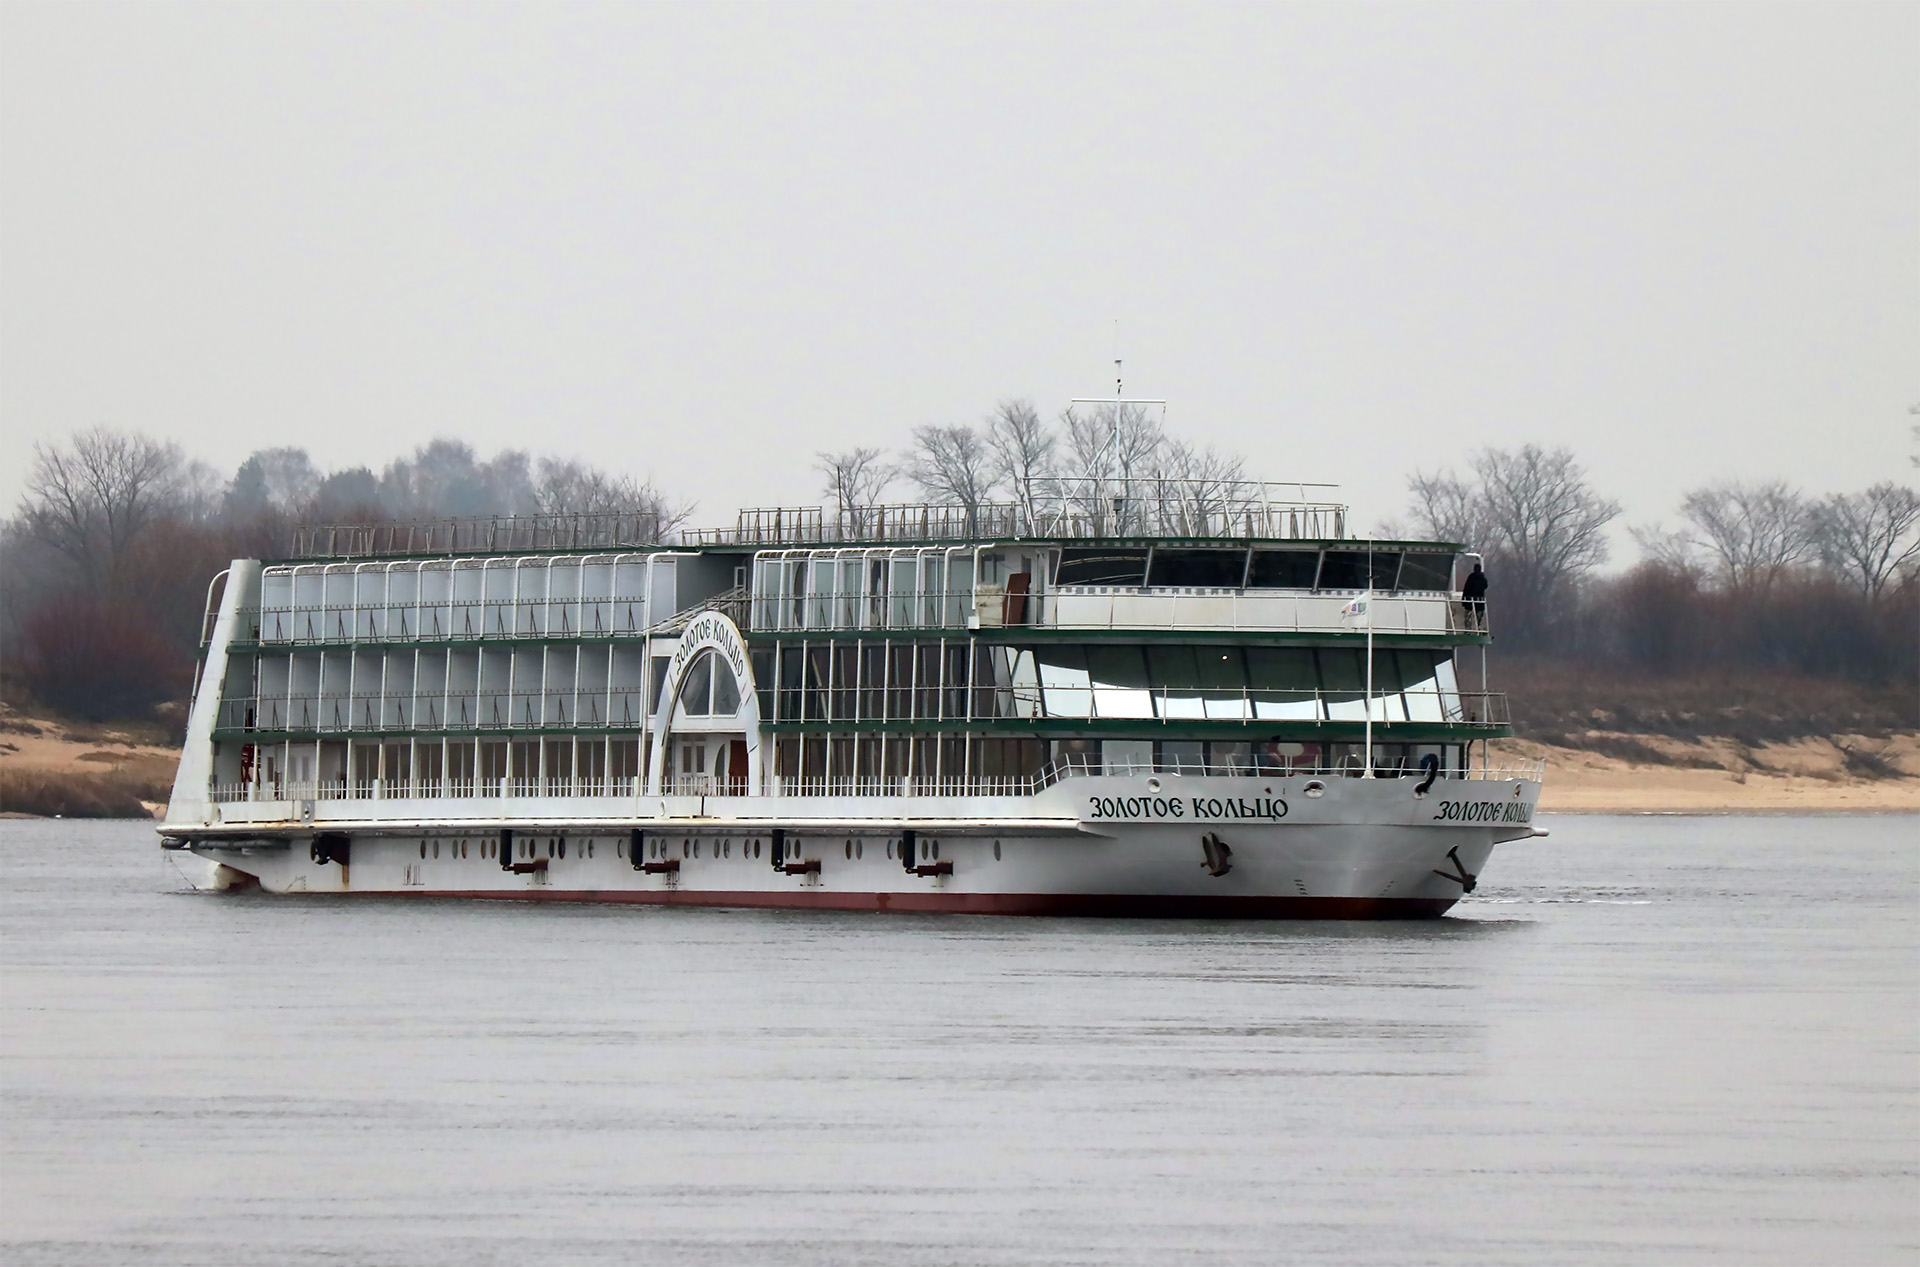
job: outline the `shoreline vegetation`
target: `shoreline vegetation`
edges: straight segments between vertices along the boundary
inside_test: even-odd
[[[1456,656],[1461,688],[1505,693],[1517,739],[1495,742],[1495,751],[1548,759],[1543,811],[1684,812],[1881,809],[1920,811],[1920,667],[1912,637],[1920,616],[1920,491],[1889,480],[1852,492],[1807,493],[1782,480],[1714,482],[1685,493],[1670,522],[1631,526],[1638,557],[1617,573],[1602,572],[1621,504],[1591,483],[1573,450],[1526,445],[1463,454],[1463,466],[1409,475],[1405,519],[1375,524],[1371,537],[1471,544],[1484,563],[1491,646],[1464,646]],[[259,449],[228,474],[151,435],[97,428],[36,449],[25,492],[0,542],[0,812],[80,815],[150,811],[169,794],[211,579],[234,558],[283,558],[300,524],[380,524],[508,515],[620,515],[637,540],[669,542],[695,509],[668,489],[571,460],[506,449],[487,458],[459,440],[437,438],[385,466],[322,471],[300,447]],[[1194,444],[1140,404],[1071,405],[1049,421],[1030,400],[1004,399],[979,422],[911,427],[896,452],[870,447],[814,455],[826,514],[860,516],[887,505],[903,485],[931,506],[1100,508],[1151,488],[1163,507],[1226,509],[1248,473],[1246,457]]]
[[[1871,734],[1800,735],[1756,743],[1715,735],[1688,738],[1591,728],[1547,742],[1524,738],[1493,741],[1490,759],[1543,759],[1549,764],[1540,810],[1550,813],[1920,812],[1920,731],[1900,730]],[[160,818],[170,791],[179,751],[173,737],[159,724],[91,724],[23,714],[10,707],[0,714],[0,817]]]

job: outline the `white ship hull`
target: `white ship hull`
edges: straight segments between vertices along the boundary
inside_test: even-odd
[[[559,797],[282,801],[206,804],[204,821],[170,823],[162,830],[220,866],[223,881],[280,892],[884,911],[1292,918],[1415,917],[1441,915],[1468,891],[1496,843],[1529,837],[1540,784],[1528,779],[1444,779],[1417,795],[1416,780],[1073,777],[1025,797]]]

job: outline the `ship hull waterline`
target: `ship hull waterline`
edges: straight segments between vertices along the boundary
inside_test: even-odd
[[[269,892],[845,911],[1250,919],[1391,919],[1441,916],[1471,890],[1497,843],[1533,836],[1528,786],[1523,822],[1494,825],[1425,822],[1088,823],[1068,817],[1039,832],[1032,823],[905,818],[886,823],[798,821],[782,828],[734,819],[489,821],[341,822],[320,827],[262,822],[180,842],[221,867],[222,887],[258,884]],[[316,856],[314,841],[345,841],[347,860]]]

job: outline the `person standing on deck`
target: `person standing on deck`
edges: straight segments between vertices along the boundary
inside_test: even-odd
[[[1463,584],[1462,595],[1469,628],[1479,630],[1486,630],[1486,608],[1485,597],[1488,586],[1487,578],[1480,563],[1475,563],[1471,573]]]

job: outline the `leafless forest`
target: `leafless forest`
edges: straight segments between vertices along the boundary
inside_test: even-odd
[[[1735,733],[1758,739],[1828,731],[1886,730],[1920,723],[1920,495],[1893,480],[1843,495],[1810,496],[1785,483],[1707,483],[1687,494],[1666,523],[1632,526],[1635,559],[1608,557],[1621,506],[1590,483],[1574,451],[1482,450],[1459,469],[1412,472],[1404,514],[1375,533],[1457,541],[1486,555],[1500,675],[1524,731],[1556,739],[1593,726],[1674,734]],[[11,705],[83,718],[182,722],[208,581],[232,558],[283,556],[297,523],[372,522],[452,516],[621,512],[650,516],[667,537],[695,513],[690,494],[575,462],[505,451],[485,459],[457,440],[437,439],[378,472],[363,466],[324,473],[297,447],[256,451],[228,476],[170,444],[136,433],[97,429],[37,450],[26,493],[5,526],[0,688]],[[1029,402],[1009,400],[979,423],[914,428],[896,452],[867,448],[817,455],[820,497],[843,512],[901,497],[965,506],[1028,502],[1050,478],[1178,479],[1203,488],[1250,477],[1243,457],[1187,443],[1135,408],[1069,411],[1050,423]]]

